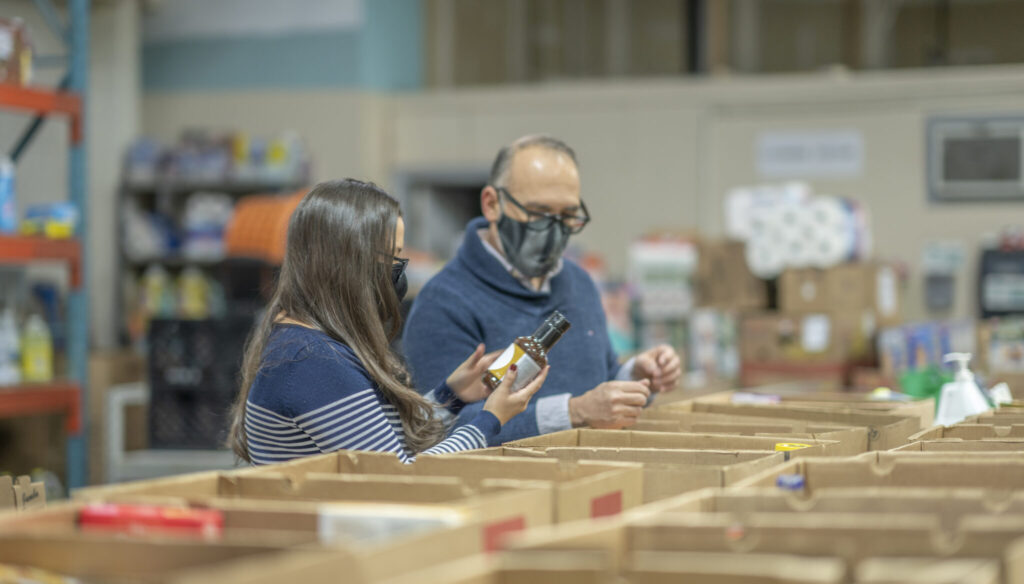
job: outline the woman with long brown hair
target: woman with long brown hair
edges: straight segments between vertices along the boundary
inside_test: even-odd
[[[285,255],[276,288],[264,317],[249,339],[243,363],[241,389],[234,407],[230,441],[238,457],[259,465],[341,449],[388,451],[409,462],[418,453],[440,453],[485,447],[491,443],[504,423],[524,410],[546,377],[547,369],[518,393],[509,391],[516,375],[513,369],[498,389],[488,396],[481,378],[494,355],[485,355],[482,345],[437,388],[423,396],[409,385],[409,375],[389,345],[400,330],[400,301],[405,292],[404,225],[397,202],[374,184],[348,179],[317,184],[297,207],[289,223]],[[484,409],[473,421],[444,438],[448,425],[464,404],[486,398]]]

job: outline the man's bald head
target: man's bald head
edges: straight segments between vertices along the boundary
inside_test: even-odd
[[[488,184],[498,187],[507,187],[513,160],[520,151],[536,148],[562,154],[568,157],[574,166],[578,164],[574,150],[563,141],[548,135],[536,134],[524,136],[501,148],[498,153],[492,165]]]

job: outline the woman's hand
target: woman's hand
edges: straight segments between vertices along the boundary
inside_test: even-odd
[[[520,390],[515,392],[510,392],[518,375],[516,365],[512,364],[504,376],[501,383],[488,398],[483,408],[496,416],[503,426],[512,418],[525,410],[534,394],[542,387],[551,366],[546,366],[531,382]]]
[[[493,352],[488,354],[484,354],[484,344],[479,344],[472,355],[450,374],[446,382],[459,399],[465,403],[474,403],[487,397],[489,390],[482,380],[484,374],[492,363],[499,357],[502,351]]]

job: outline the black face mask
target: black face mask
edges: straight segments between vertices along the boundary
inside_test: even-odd
[[[399,302],[401,303],[405,297],[408,291],[408,283],[406,273],[407,262],[403,262],[392,264],[392,282]]]
[[[530,223],[517,221],[503,214],[497,223],[498,233],[507,259],[526,278],[537,278],[545,276],[553,270],[568,245],[570,230],[558,221],[543,230],[528,229]]]

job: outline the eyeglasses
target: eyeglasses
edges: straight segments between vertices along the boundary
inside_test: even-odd
[[[493,187],[528,217],[527,229],[538,231],[544,231],[550,228],[556,222],[561,223],[562,227],[571,234],[576,234],[582,231],[591,218],[585,204],[580,200],[580,209],[583,215],[565,215],[539,212],[529,210],[513,197],[509,191],[503,187]]]

